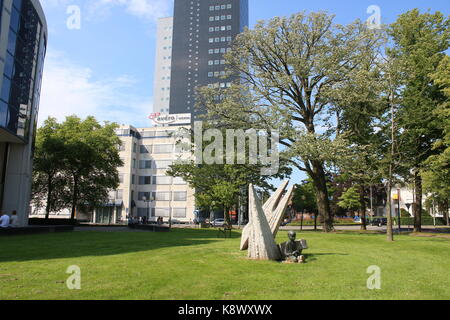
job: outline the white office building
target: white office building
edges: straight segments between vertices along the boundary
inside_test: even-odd
[[[122,126],[117,131],[117,135],[123,140],[120,155],[124,165],[119,169],[120,185],[118,189],[110,192],[110,200],[104,207],[96,209],[92,218],[92,222],[102,224],[126,223],[128,216],[137,217],[146,217],[148,221],[155,221],[159,217],[163,217],[166,222],[171,218],[173,222],[189,222],[193,220],[195,207],[194,192],[182,178],[176,178],[166,175],[167,168],[176,160],[189,158],[191,154],[182,150],[181,146],[176,144],[177,138],[172,135],[179,130],[181,126],[168,127],[136,128],[129,126]]]

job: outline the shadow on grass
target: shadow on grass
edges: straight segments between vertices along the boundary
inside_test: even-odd
[[[336,253],[307,253],[309,254],[304,254],[306,262],[306,263],[309,261],[314,261],[318,260],[318,257],[323,256],[347,256],[350,254]]]
[[[142,232],[102,232],[88,231],[42,234],[18,236],[2,238],[2,248],[0,251],[0,262],[16,262],[25,261],[70,258],[93,256],[103,256],[148,251],[151,255],[151,251],[171,247],[175,247],[198,246],[231,239],[220,238],[217,230],[174,229],[170,232],[164,233]],[[240,237],[240,232],[232,232],[232,239]]]

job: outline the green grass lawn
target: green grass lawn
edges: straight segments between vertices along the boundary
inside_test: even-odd
[[[226,299],[450,299],[450,239],[415,237],[407,235],[397,237],[394,243],[385,242],[385,235],[352,233],[330,234],[305,232],[297,236],[307,240],[310,248],[304,252],[307,256],[307,264],[282,264],[277,262],[255,261],[248,260],[245,252],[239,252],[239,233],[235,232],[232,239],[219,238],[215,230],[179,230],[169,233],[82,232],[6,237],[0,238],[0,300],[9,299],[199,299],[203,300]],[[78,265],[81,269],[81,290],[68,290],[64,282],[70,276],[65,273],[69,265]],[[381,267],[381,290],[368,290],[365,283],[370,275],[365,271],[371,264]],[[287,232],[280,232],[277,242],[287,241]]]

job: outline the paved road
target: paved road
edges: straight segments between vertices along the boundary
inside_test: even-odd
[[[84,226],[82,227],[75,227],[73,231],[89,231],[112,232],[149,232],[145,230],[131,229],[126,226],[115,227],[113,226]],[[423,226],[423,232],[429,232],[450,233],[450,227],[445,227]],[[362,228],[358,225],[352,226],[335,226],[335,229],[339,231],[357,231]],[[386,226],[381,227],[373,226],[367,226],[367,230],[372,231],[386,232]],[[292,230],[296,231],[300,231],[300,226],[286,226],[284,227],[280,227],[280,230],[287,231]],[[198,226],[192,225],[173,225],[172,228],[198,228]],[[402,232],[411,232],[413,231],[412,227],[402,226]],[[314,226],[303,226],[303,230],[308,231],[314,230]],[[398,229],[394,225],[394,232],[397,232]],[[318,230],[322,230],[321,226],[317,226]],[[238,226],[234,226],[234,228],[238,229]]]
[[[436,227],[432,226],[422,226],[422,232],[433,232],[446,233],[450,233],[450,227],[444,227],[440,226]],[[354,231],[362,230],[360,225],[347,226],[343,226],[335,225],[335,229],[345,231],[347,230]],[[386,232],[386,226],[380,227],[368,225],[366,230],[373,231]],[[280,227],[280,230],[290,230],[299,231],[301,227],[293,226],[287,226],[285,227]],[[413,227],[411,226],[402,226],[402,232],[413,232]],[[314,226],[303,226],[303,230],[314,230]],[[397,226],[394,225],[394,232],[397,232],[398,230]],[[322,226],[317,226],[318,230],[322,230]]]

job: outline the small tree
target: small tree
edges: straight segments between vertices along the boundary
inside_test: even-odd
[[[360,200],[360,194],[357,187],[353,186],[346,190],[340,198],[340,202],[339,200],[338,204],[340,207],[351,211],[352,216],[354,216],[354,212],[359,209],[360,209],[361,205]]]

